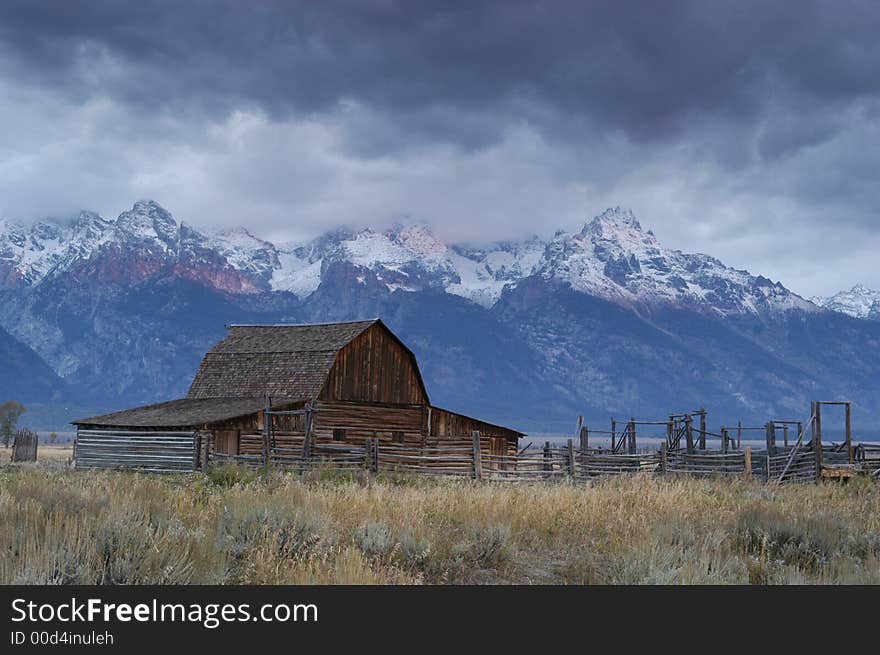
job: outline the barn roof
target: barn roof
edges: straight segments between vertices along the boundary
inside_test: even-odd
[[[257,398],[226,398],[196,399],[184,398],[72,421],[77,425],[90,425],[112,427],[191,427],[230,419],[264,410],[265,401]]]
[[[316,398],[324,385],[338,353],[341,349],[373,325],[379,324],[391,334],[411,356],[417,373],[418,367],[414,354],[377,318],[363,321],[298,325],[228,325],[228,335],[205,355],[188,393],[188,398],[263,397],[267,393],[273,398],[299,401]],[[419,372],[419,382],[427,395]]]

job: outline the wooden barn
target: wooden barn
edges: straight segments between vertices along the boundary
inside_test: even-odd
[[[266,458],[266,450],[289,455],[313,447],[387,445],[398,452],[426,447],[480,433],[480,449],[488,456],[514,455],[523,433],[431,405],[415,355],[380,319],[354,322],[301,325],[228,325],[228,335],[206,354],[185,398],[73,421],[78,430],[75,459],[79,467],[133,467],[161,470],[191,470],[209,457]]]

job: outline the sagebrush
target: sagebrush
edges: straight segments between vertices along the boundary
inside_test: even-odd
[[[234,584],[511,583],[641,584],[648,583],[880,583],[880,487],[868,478],[842,483],[777,488],[746,480],[669,479],[643,475],[604,479],[591,484],[539,484],[505,485],[395,477],[298,476],[278,471],[259,472],[225,468],[208,475],[162,477],[130,473],[72,471],[62,467],[28,465],[0,467],[0,583],[60,584],[205,583]]]

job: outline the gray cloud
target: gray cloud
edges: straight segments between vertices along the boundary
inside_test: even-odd
[[[876,187],[880,90],[880,9],[868,2],[611,3],[225,2],[71,2],[50,4],[12,1],[0,4],[0,122],[0,214],[24,217],[71,212],[83,205],[115,213],[139,197],[155,197],[184,219],[202,225],[246,224],[275,238],[306,236],[335,223],[380,223],[407,215],[427,220],[448,238],[499,238],[575,226],[608,204],[630,204],[668,244],[706,252],[778,279],[803,293],[825,293],[860,280],[880,287],[872,256],[878,244]],[[820,272],[802,254],[819,249],[828,265]]]

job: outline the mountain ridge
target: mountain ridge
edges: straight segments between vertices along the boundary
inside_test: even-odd
[[[446,244],[421,223],[397,224],[385,230],[337,228],[301,243],[270,243],[243,227],[208,233],[178,221],[156,202],[142,200],[113,220],[86,211],[68,225],[0,223],[0,325],[41,359],[58,379],[47,397],[75,393],[96,412],[164,400],[184,394],[201,358],[230,323],[300,323],[381,317],[417,354],[433,402],[497,423],[533,430],[564,430],[579,413],[604,424],[609,415],[657,417],[703,404],[722,422],[800,416],[815,397],[849,397],[867,417],[880,416],[880,323],[824,309],[763,276],[728,267],[714,257],[666,248],[628,209],[610,208],[574,232],[558,231],[551,237],[477,244]]]
[[[128,282],[161,275],[188,277],[230,293],[291,292],[303,299],[317,290],[325,262],[346,261],[375,272],[390,290],[416,291],[436,287],[489,308],[497,302],[504,288],[534,274],[569,283],[574,289],[623,304],[670,303],[734,313],[798,309],[812,312],[816,305],[762,276],[731,268],[710,255],[685,253],[662,246],[650,230],[645,231],[631,211],[620,207],[606,209],[573,234],[562,230],[546,241],[535,236],[519,241],[501,241],[484,244],[444,244],[424,223],[397,224],[385,230],[337,228],[302,243],[274,244],[241,227],[205,233],[178,221],[156,201],[139,201],[113,220],[85,210],[69,227],[42,221],[29,227],[0,221],[0,282],[9,287],[32,286],[53,275],[74,272],[91,263],[86,275]],[[129,260],[125,266],[119,264],[125,252]]]
[[[871,289],[857,282],[851,289],[842,291],[827,297],[812,297],[811,301],[824,308],[858,318],[865,319],[880,320],[880,290]]]

